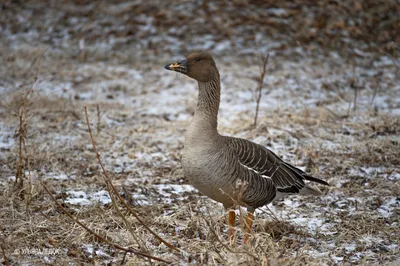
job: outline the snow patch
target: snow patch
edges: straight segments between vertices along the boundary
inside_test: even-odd
[[[389,197],[391,198],[387,198],[384,202],[378,209],[379,213],[384,217],[387,218],[393,215],[393,212],[400,209],[400,197]]]
[[[77,191],[71,190],[67,192],[68,197],[65,201],[65,202],[73,205],[90,206],[91,206],[96,203],[104,204],[108,204],[112,202],[107,191],[103,190],[96,192],[87,193],[83,191]]]

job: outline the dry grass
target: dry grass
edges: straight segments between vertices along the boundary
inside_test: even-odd
[[[358,206],[355,213],[346,212],[347,205],[339,215],[335,212],[325,217],[325,222],[334,222],[338,228],[339,234],[329,235],[322,233],[311,234],[304,228],[270,216],[261,215],[262,219],[256,219],[250,246],[235,245],[230,247],[226,237],[227,223],[222,209],[216,204],[193,193],[186,193],[183,200],[171,196],[171,203],[167,205],[160,200],[163,195],[151,189],[148,184],[164,183],[163,176],[167,176],[171,183],[180,183],[181,172],[173,166],[166,165],[161,168],[155,164],[151,170],[157,180],[150,180],[134,177],[135,183],[126,183],[128,177],[139,173],[122,174],[110,173],[120,195],[132,203],[134,209],[147,225],[176,247],[183,251],[182,255],[172,252],[158,240],[144,230],[141,224],[127,212],[123,212],[126,222],[111,204],[96,204],[90,207],[82,207],[63,202],[68,198],[68,191],[72,189],[85,191],[102,189],[106,187],[101,177],[100,167],[96,167],[93,151],[85,143],[90,143],[90,139],[86,132],[81,132],[79,148],[86,161],[79,160],[67,154],[75,148],[64,150],[60,148],[49,150],[50,146],[45,147],[30,160],[32,169],[39,169],[46,162],[51,169],[63,172],[74,171],[78,173],[76,178],[63,181],[47,180],[46,185],[64,208],[94,231],[110,241],[125,247],[148,250],[152,255],[174,263],[195,262],[202,264],[261,265],[316,265],[322,263],[333,264],[324,257],[317,259],[307,253],[308,249],[318,249],[318,242],[334,241],[338,245],[352,242],[361,235],[384,235],[389,243],[398,241],[393,219],[371,218],[365,210],[379,208],[385,195],[397,195],[399,187],[379,177],[370,184],[376,193]],[[87,264],[112,260],[117,263],[140,264],[147,262],[139,257],[129,255],[108,246],[70,220],[56,206],[43,191],[37,180],[34,178],[31,205],[27,206],[24,200],[11,196],[14,192],[8,189],[13,182],[3,183],[4,190],[1,198],[1,222],[3,226],[4,256],[12,263],[19,262],[42,263],[45,257],[38,255],[15,254],[15,250],[27,248],[52,249],[58,252],[54,258],[60,263],[74,262]],[[390,117],[383,117],[375,122],[356,123],[349,121],[343,121],[349,129],[355,129],[359,139],[357,144],[338,152],[324,149],[317,151],[315,146],[309,150],[305,156],[312,159],[315,165],[327,165],[326,173],[332,173],[336,176],[344,176],[349,168],[376,165],[395,170],[398,160],[396,146],[387,139],[377,136],[398,134],[400,129],[398,119]],[[366,181],[355,175],[340,188],[332,188],[329,193],[333,193],[337,190],[353,197],[365,197],[366,193],[358,189]],[[385,250],[384,244],[373,245],[357,240],[355,251],[360,252],[372,249],[384,255],[377,261],[384,262],[388,256],[395,256],[394,251]],[[106,127],[99,132],[100,153],[108,146],[109,135],[115,129]],[[308,126],[312,125],[312,117],[307,121],[291,117],[279,117],[280,121]],[[246,131],[253,138],[263,134],[262,124],[274,124],[272,120],[264,119],[258,129]],[[142,205],[131,197],[140,191],[152,205]],[[101,250],[109,255],[93,254],[83,246],[88,244],[93,245],[94,250]],[[337,248],[332,254],[350,259],[344,248]],[[140,127],[138,139],[146,133],[150,134],[155,130],[148,127]],[[338,130],[337,123],[325,123],[324,128],[334,131]],[[245,233],[239,226],[236,230],[238,244]],[[96,109],[94,105],[89,109],[94,122],[96,117]],[[310,126],[301,136],[313,135],[313,130]],[[148,138],[143,145],[143,152],[148,152],[146,146],[153,142]],[[149,165],[144,162],[137,167],[149,169]],[[335,206],[335,201],[329,203],[330,208],[344,208]],[[49,116],[63,117],[66,113],[53,114]],[[15,162],[8,165],[12,169],[19,164]],[[138,245],[133,235],[137,237],[143,246]],[[31,125],[31,132],[38,129]],[[38,179],[47,179],[45,174]],[[32,150],[39,148],[31,145]],[[314,203],[321,204],[316,198]],[[131,229],[126,226],[127,220]],[[55,134],[50,130],[47,134]],[[384,156],[385,160],[379,160]]]
[[[177,31],[174,36],[186,45],[182,48],[159,42],[164,39],[142,28],[146,23],[126,14],[144,13],[153,18],[157,32],[166,32],[176,21],[175,11],[154,4],[120,5],[114,0],[111,9],[102,2],[86,5],[84,1],[74,1],[53,6],[54,16],[45,17],[42,0],[18,4],[8,0],[0,21],[14,41],[2,38],[0,42],[0,56],[5,64],[0,64],[0,131],[0,200],[1,258],[5,265],[82,264],[153,265],[164,264],[125,252],[134,250],[177,264],[266,265],[332,265],[336,264],[395,265],[399,262],[399,212],[400,118],[392,110],[398,110],[398,67],[395,51],[387,45],[397,21],[387,16],[388,22],[378,20],[381,14],[394,13],[393,0],[379,7],[382,12],[373,12],[374,4],[368,0],[359,7],[356,0],[349,2],[353,9],[346,9],[344,4],[332,6],[333,12],[342,14],[327,21],[324,8],[308,5],[304,8],[316,16],[306,19],[298,6],[288,7],[289,2],[275,3],[276,7],[287,10],[286,15],[275,14],[263,24],[255,1],[233,1],[226,9],[241,7],[245,11],[238,16],[231,12],[217,12],[224,7],[218,3],[214,11],[206,4],[195,11],[203,20],[188,22],[189,26],[210,23],[187,35]],[[233,43],[254,43],[254,33],[246,35],[240,26],[244,21],[283,42],[271,50],[271,60],[265,85],[270,89],[260,100],[258,125],[253,129],[255,100],[246,96],[247,88],[254,88],[254,82],[246,78],[257,72],[253,55],[234,57],[239,47],[224,50],[217,55],[224,85],[220,126],[221,132],[251,139],[269,147],[295,164],[332,183],[331,188],[322,188],[323,197],[290,198],[270,205],[273,214],[264,209],[257,215],[249,245],[242,245],[244,211],[237,221],[235,245],[228,245],[226,216],[222,207],[194,191],[183,190],[188,183],[183,176],[180,161],[184,132],[196,103],[194,85],[181,77],[166,78],[161,72],[163,59],[183,55],[195,35],[221,33]],[[348,51],[366,44],[365,55],[352,55],[342,60],[328,55],[327,46]],[[105,170],[99,165],[86,126],[83,106],[87,106],[90,123]],[[42,188],[41,181],[66,211],[101,237],[95,236],[70,219]],[[116,197],[114,202],[97,200],[98,193],[108,190],[110,180],[122,199]],[[394,64],[374,66],[382,54],[379,50],[388,51]],[[33,21],[27,33],[15,14],[21,12]],[[367,22],[351,26],[343,12],[351,17],[361,11],[360,20]],[[174,252],[144,227],[143,223],[163,239],[182,252]],[[336,29],[349,28],[350,43],[335,33]],[[375,33],[367,29],[372,25],[379,25],[379,40],[374,44]],[[301,54],[292,45],[298,39],[305,52]],[[110,47],[102,46],[110,37],[119,40]],[[47,37],[42,21],[54,26]],[[357,87],[357,108],[353,110],[355,99],[351,84]],[[104,243],[103,239],[120,245],[125,251]],[[57,32],[66,29],[70,34],[68,38]],[[184,22],[191,13],[187,12],[179,17]],[[265,8],[275,7],[273,2],[264,2]],[[139,48],[140,40],[153,40]],[[41,37],[29,35],[35,29]],[[174,191],[173,185],[177,186],[183,191]],[[287,98],[294,99],[288,107]],[[56,253],[44,255],[37,251]],[[109,181],[103,180],[106,171]],[[222,13],[220,19],[213,12]],[[126,201],[132,212],[121,201]],[[293,23],[304,19],[306,23]]]

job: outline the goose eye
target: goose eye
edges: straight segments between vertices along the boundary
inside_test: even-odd
[[[197,58],[194,60],[199,61],[200,61],[200,58]]]

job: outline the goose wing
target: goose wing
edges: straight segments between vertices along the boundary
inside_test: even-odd
[[[308,175],[301,170],[290,164],[285,162],[272,152],[263,146],[247,140],[239,138],[226,137],[227,144],[235,151],[239,161],[242,165],[257,173],[259,175],[266,178],[271,178],[278,192],[285,193],[300,193],[305,187],[308,193],[318,194],[318,191],[307,186],[303,180],[307,180],[326,185],[330,185],[326,182]]]

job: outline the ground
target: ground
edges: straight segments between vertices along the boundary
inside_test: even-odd
[[[36,1],[6,1],[1,5],[0,32],[0,118],[1,253],[3,264],[42,265],[121,264],[125,265],[150,264],[148,259],[121,250],[97,238],[71,219],[78,219],[104,239],[178,265],[197,264],[243,265],[399,265],[400,169],[400,72],[398,18],[399,7],[396,1],[347,1],[345,5],[331,1],[294,1],[233,1],[229,3],[201,1],[73,1]],[[183,175],[180,162],[185,130],[190,122],[196,104],[197,84],[191,79],[164,69],[164,65],[182,58],[192,50],[208,50],[213,54],[219,68],[223,87],[218,129],[222,134],[250,139],[271,149],[285,160],[330,183],[331,187],[319,187],[324,194],[320,197],[290,196],[258,210],[250,243],[242,246],[243,230],[237,219],[236,244],[230,245],[227,239],[226,213],[221,205],[203,196],[193,189]],[[261,52],[270,55],[260,103],[257,126],[253,127]],[[173,251],[148,231],[117,197],[111,200],[106,180],[110,179],[121,197],[150,229],[180,251]],[[88,131],[83,107],[87,107],[90,124],[105,172],[100,167]],[[65,208],[57,205],[44,188]],[[242,221],[245,210],[237,210]]]

